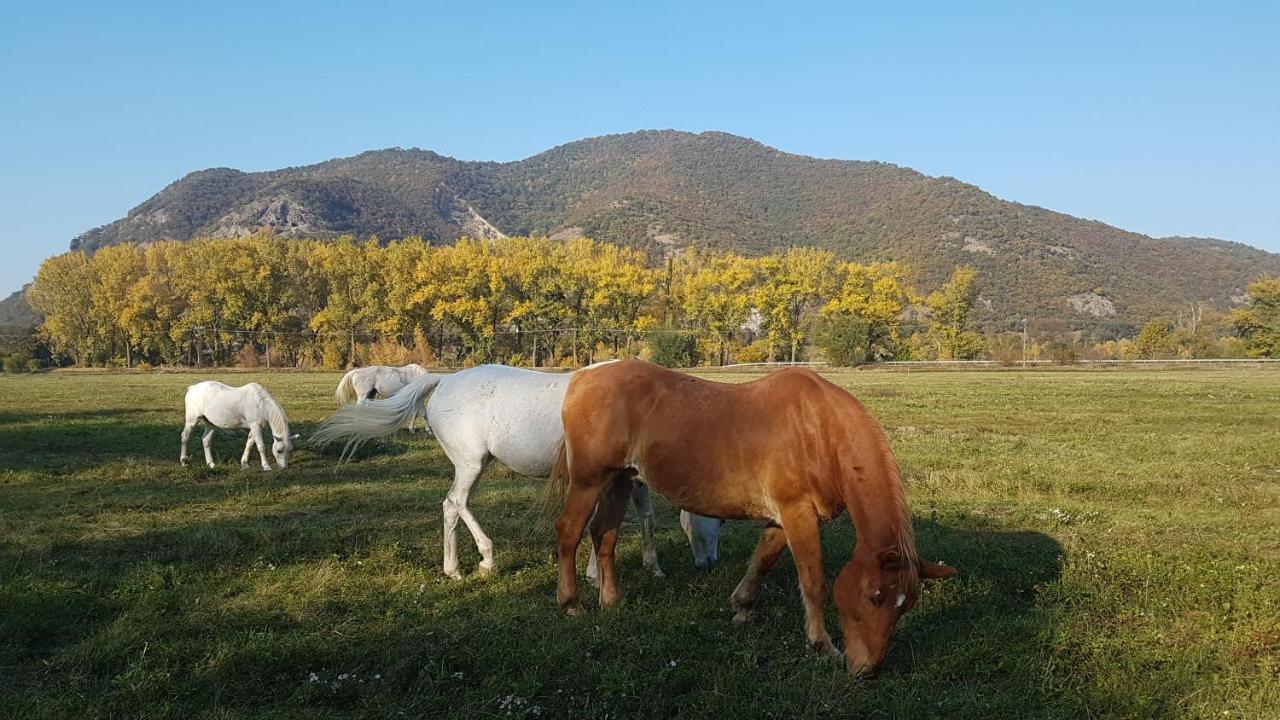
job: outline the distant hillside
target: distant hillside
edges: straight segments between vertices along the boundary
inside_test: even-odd
[[[985,312],[996,318],[1059,317],[1137,322],[1198,300],[1228,309],[1248,282],[1264,272],[1280,273],[1280,256],[1237,243],[1195,238],[1158,239],[1039,208],[1001,200],[972,185],[884,163],[818,159],[784,153],[748,139],[720,133],[647,131],[578,141],[511,163],[464,162],[422,150],[380,150],[309,166],[259,173],[216,168],[193,173],[175,182],[116,222],[84,233],[71,246],[91,250],[113,243],[248,234],[265,227],[286,236],[376,235],[386,241],[416,234],[436,242],[452,242],[461,235],[489,237],[505,234],[582,235],[656,251],[698,244],[758,253],[794,244],[819,245],[854,259],[901,259],[917,270],[922,287],[936,286],[959,263],[979,268]]]
[[[0,302],[0,332],[7,328],[31,328],[39,322],[39,318],[26,300],[25,296],[26,286],[20,290],[11,294]]]

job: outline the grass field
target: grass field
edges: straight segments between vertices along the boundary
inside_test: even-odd
[[[794,569],[785,558],[767,583],[752,623],[734,626],[726,601],[754,545],[758,529],[742,522],[725,527],[719,570],[696,573],[672,509],[660,504],[659,556],[668,577],[653,579],[641,569],[637,524],[629,517],[620,551],[622,607],[601,613],[585,585],[586,616],[567,619],[555,606],[550,522],[533,509],[542,484],[493,468],[472,505],[496,542],[497,574],[447,582],[440,573],[440,505],[452,470],[432,441],[404,436],[368,447],[350,466],[304,446],[286,473],[239,469],[243,435],[219,435],[217,469],[177,465],[183,388],[210,375],[61,373],[0,379],[0,717],[194,717],[877,717],[941,718],[1224,717],[1280,718],[1280,371],[848,373],[832,376],[859,396],[884,424],[904,469],[922,554],[960,568],[960,578],[932,586],[902,623],[880,679],[862,684],[805,651]],[[261,381],[280,398],[303,437],[332,409],[333,374],[233,376]],[[844,516],[823,530],[829,574],[848,558],[854,537]],[[479,559],[463,532],[464,571]]]

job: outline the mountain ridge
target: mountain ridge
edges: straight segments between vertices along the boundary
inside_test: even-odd
[[[416,234],[446,244],[463,235],[583,235],[661,253],[692,244],[758,254],[796,245],[817,245],[854,260],[900,260],[913,268],[922,287],[937,286],[959,263],[976,266],[983,286],[983,311],[996,318],[1035,316],[1134,323],[1202,301],[1223,311],[1238,303],[1248,282],[1263,273],[1280,273],[1280,256],[1241,243],[1207,238],[1155,238],[1043,208],[1004,200],[953,177],[932,177],[906,167],[875,161],[823,159],[787,153],[751,139],[718,132],[650,130],[589,138],[562,144],[524,159],[506,162],[458,160],[424,149],[387,148],[308,165],[253,173],[222,167],[199,170],[178,179],[116,221],[76,236],[71,247],[90,251],[114,243],[243,235],[265,228],[285,236],[330,237],[346,234],[392,240]]]

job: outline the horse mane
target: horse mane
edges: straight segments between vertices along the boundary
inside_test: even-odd
[[[900,553],[899,578],[899,589],[913,588],[919,584],[919,566],[920,562],[914,534],[911,511],[906,499],[904,486],[898,466],[882,430],[880,430],[877,443],[883,465],[890,476],[891,482],[888,489],[891,505],[892,521],[894,525],[892,537],[894,545]]]
[[[259,388],[259,404],[266,415],[274,437],[277,440],[289,441],[289,423],[286,415],[280,403],[263,388]]]

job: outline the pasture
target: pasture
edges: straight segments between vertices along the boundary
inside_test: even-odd
[[[886,428],[907,481],[922,556],[957,566],[959,578],[932,585],[900,624],[880,679],[860,683],[805,649],[795,569],[785,556],[765,585],[755,617],[742,627],[731,622],[728,600],[759,535],[754,524],[726,525],[718,570],[697,573],[672,508],[659,501],[659,552],[665,580],[642,571],[638,525],[631,510],[619,549],[622,607],[601,613],[584,583],[585,616],[569,619],[555,606],[552,522],[537,509],[542,484],[492,467],[471,504],[496,544],[497,573],[485,578],[472,572],[479,557],[465,532],[460,543],[464,580],[448,581],[440,572],[441,503],[453,471],[432,440],[406,435],[365,447],[348,466],[306,445],[307,436],[331,410],[338,374],[80,373],[0,378],[0,716],[17,718],[180,717],[909,717],[913,718],[1280,717],[1280,371],[843,372],[831,376],[863,400]],[[301,439],[288,471],[240,470],[244,433],[218,434],[215,469],[177,464],[183,391],[192,382],[216,377],[236,385],[257,379],[281,401]],[[849,557],[853,535],[844,515],[823,530],[828,578]],[[751,375],[706,373],[731,382]],[[833,608],[827,624],[839,642]]]

